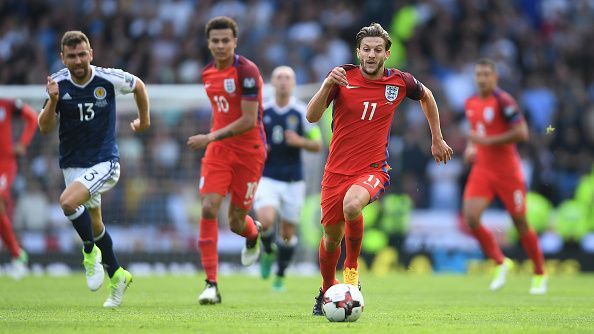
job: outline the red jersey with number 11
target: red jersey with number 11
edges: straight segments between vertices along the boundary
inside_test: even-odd
[[[353,175],[384,166],[388,157],[387,148],[392,120],[397,107],[406,97],[419,101],[424,95],[423,85],[414,78],[411,74],[394,69],[386,69],[382,78],[377,80],[369,80],[364,78],[358,65],[342,65],[346,72],[348,86],[342,86],[336,85],[327,100],[327,105],[334,101],[332,112],[332,122],[333,136],[331,141],[329,154],[325,169],[329,172],[347,175]]]
[[[258,119],[255,127],[242,134],[214,142],[208,145],[222,145],[227,148],[245,152],[251,152],[255,149],[265,151],[266,142],[264,129],[262,121],[262,94],[263,80],[256,65],[243,56],[235,55],[233,65],[221,70],[216,68],[214,62],[209,63],[202,71],[202,80],[213,109],[212,124],[211,131],[215,131],[228,125],[242,117],[241,100],[258,101]]]

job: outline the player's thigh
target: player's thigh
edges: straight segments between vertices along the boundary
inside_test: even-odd
[[[281,196],[282,196],[282,202],[280,212],[281,219],[288,222],[292,224],[296,224],[300,221],[301,211],[303,204],[305,196],[305,181],[298,181],[296,182],[285,182],[284,191]]]
[[[526,188],[523,179],[520,177],[509,177],[505,178],[502,178],[496,185],[495,189],[497,197],[500,199],[506,209],[512,217],[521,217],[525,216],[526,208]]]
[[[350,187],[345,197],[345,203],[348,201],[356,201],[364,206],[375,201],[376,200],[381,197],[390,183],[390,177],[386,172],[380,171],[376,171],[357,176],[352,185],[355,185],[359,187]]]
[[[321,195],[321,208],[322,212],[321,217],[321,222],[325,230],[327,226],[344,223],[343,203],[344,197],[350,185],[348,182],[349,178],[338,174],[325,173],[322,184]]]
[[[231,203],[237,207],[249,211],[252,206],[254,198],[262,173],[264,164],[264,160],[259,157],[245,157],[233,163],[233,175],[230,188],[231,196]]]
[[[201,166],[201,172],[199,184],[199,191],[201,195],[215,193],[224,197],[228,193],[233,177],[233,169],[224,156],[216,156],[211,154],[210,156],[202,159]]]
[[[282,196],[284,189],[284,182],[278,181],[268,177],[262,177],[259,182],[255,195],[254,200],[254,209],[258,211],[263,208],[267,207],[271,207],[275,210],[279,210],[281,206],[281,202]]]
[[[113,188],[118,182],[120,174],[120,163],[114,160],[99,163],[89,168],[67,168],[63,170],[66,186],[66,188],[62,196],[66,197],[71,196],[77,199],[69,202],[74,203],[83,204],[89,208],[96,208],[101,206],[101,194]],[[86,189],[87,193],[85,196],[84,189]]]
[[[469,215],[476,216],[477,212],[482,213],[492,200],[495,194],[493,183],[493,176],[487,171],[480,169],[472,168],[466,183],[463,196],[463,212],[465,216]]]

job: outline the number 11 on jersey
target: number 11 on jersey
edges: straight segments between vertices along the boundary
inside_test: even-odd
[[[363,102],[364,106],[364,110],[361,117],[361,120],[365,120],[366,115],[368,111],[370,103],[369,101],[365,101]],[[371,109],[368,120],[371,121],[374,115],[377,105],[377,103],[371,103]]]

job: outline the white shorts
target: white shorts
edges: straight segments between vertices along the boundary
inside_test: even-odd
[[[119,179],[120,173],[120,164],[116,161],[106,161],[87,168],[67,168],[62,170],[63,172],[66,186],[67,186],[76,181],[82,183],[89,191],[91,197],[84,205],[88,208],[96,208],[101,206],[101,194],[107,191],[115,186]]]
[[[305,194],[305,181],[290,182],[280,181],[266,177],[261,177],[255,196],[254,205],[254,209],[258,210],[263,207],[270,206],[274,207],[279,213],[281,218],[292,224],[297,224],[300,220],[300,216]]]

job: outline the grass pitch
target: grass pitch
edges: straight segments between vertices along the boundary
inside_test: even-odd
[[[356,323],[330,323],[323,317],[311,317],[311,310],[319,283],[319,277],[289,277],[287,281],[288,293],[273,293],[270,288],[270,281],[263,281],[256,277],[240,276],[223,277],[219,280],[224,304],[213,306],[200,306],[196,298],[203,288],[202,277],[136,277],[126,295],[122,306],[115,310],[102,309],[102,305],[107,295],[107,283],[95,294],[87,290],[83,275],[66,277],[29,277],[17,283],[6,277],[0,277],[0,333],[194,333],[333,333],[524,333],[594,333],[594,275],[554,276],[549,280],[549,293],[544,296],[532,296],[528,294],[530,276],[512,275],[504,289],[496,293],[487,291],[489,276],[418,276],[407,274],[395,274],[385,277],[362,276],[363,289],[366,305],[362,317]]]

